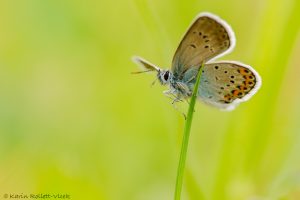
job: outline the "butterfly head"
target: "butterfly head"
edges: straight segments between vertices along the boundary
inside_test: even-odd
[[[162,85],[164,85],[169,84],[172,77],[172,73],[168,70],[159,70],[157,75],[158,79]]]

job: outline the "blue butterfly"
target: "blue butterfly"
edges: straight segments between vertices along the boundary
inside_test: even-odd
[[[257,92],[261,85],[261,79],[258,73],[250,66],[236,61],[220,61],[216,62],[211,61],[232,51],[235,45],[235,35],[231,28],[225,21],[210,13],[200,13],[196,18],[184,36],[177,49],[173,58],[171,70],[164,70],[140,57],[134,56],[132,60],[148,71],[156,71],[158,79],[162,85],[168,85],[170,90],[164,91],[165,94],[174,97],[174,101],[178,101],[191,97],[199,67],[204,63],[198,91],[198,98],[208,104],[223,110],[233,110],[239,103],[247,100]]]

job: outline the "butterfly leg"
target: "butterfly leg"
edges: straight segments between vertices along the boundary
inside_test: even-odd
[[[177,102],[182,102],[183,101],[180,97],[176,96],[178,97],[173,96],[175,97],[172,103],[172,105],[174,108],[175,109],[182,114],[185,120],[186,120],[186,114],[179,109],[176,105]]]
[[[181,101],[183,100],[177,99],[177,97],[173,94],[166,94],[166,96],[172,100],[172,104],[175,104],[173,103]]]
[[[173,100],[172,104],[174,108],[182,114],[185,120],[187,119],[185,118],[187,118],[185,113],[179,110],[179,109],[176,105],[177,102],[183,102],[182,96],[181,95],[177,93],[177,96],[174,95],[176,94],[173,94],[175,98]]]
[[[187,84],[181,82],[177,82],[179,83],[176,83],[177,90],[178,90],[180,95],[184,97],[188,97],[192,95],[192,93],[190,89]]]
[[[174,94],[174,100],[173,98],[172,104],[179,102],[183,102],[183,101],[179,96],[175,96]]]
[[[177,86],[179,90],[180,90],[183,95],[183,96],[188,97],[190,97],[192,94],[192,92],[189,88],[185,83],[177,83]],[[189,103],[188,98],[183,98],[188,105],[190,105],[190,101]],[[192,81],[195,77],[192,77],[192,78],[188,80],[188,82]],[[182,99],[181,101],[183,101]],[[194,111],[195,113],[195,110]]]
[[[177,93],[175,89],[171,89],[169,90],[163,91],[163,94],[172,99],[173,100],[172,104],[176,101],[183,101],[175,95],[177,94]]]
[[[174,89],[169,90],[165,91],[164,90],[164,94],[165,94],[173,100],[172,103],[173,104],[177,102],[183,102],[183,101],[180,94]]]
[[[192,76],[189,80],[188,79],[186,83],[189,83],[195,79],[196,79],[196,76]]]
[[[163,94],[168,97],[172,99],[173,101],[175,97],[174,92],[175,91],[170,90],[166,90],[162,92],[164,93]]]
[[[180,102],[182,102],[183,101],[181,97],[177,94],[175,89],[169,89],[171,90],[167,90],[163,92],[166,96],[172,99],[172,103],[171,103],[174,109],[181,113],[184,117],[186,121],[186,117],[185,113],[184,113],[181,111],[179,109],[176,105],[175,103]]]

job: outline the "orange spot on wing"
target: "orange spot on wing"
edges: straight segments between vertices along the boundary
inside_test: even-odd
[[[239,90],[235,90],[233,91],[232,92],[233,96],[236,97],[237,97],[240,91]]]
[[[250,73],[249,69],[244,68],[240,68],[239,71],[240,74],[245,75],[249,75],[249,72],[251,75],[251,71]]]

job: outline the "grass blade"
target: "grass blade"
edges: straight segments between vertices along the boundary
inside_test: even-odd
[[[193,91],[188,110],[188,112],[185,124],[184,130],[182,143],[180,156],[179,163],[177,171],[177,175],[176,182],[174,199],[176,200],[180,200],[182,188],[184,170],[185,166],[187,151],[190,133],[193,116],[195,104],[197,97],[200,80],[200,79],[202,72],[203,64],[202,64],[198,71],[196,82]]]

